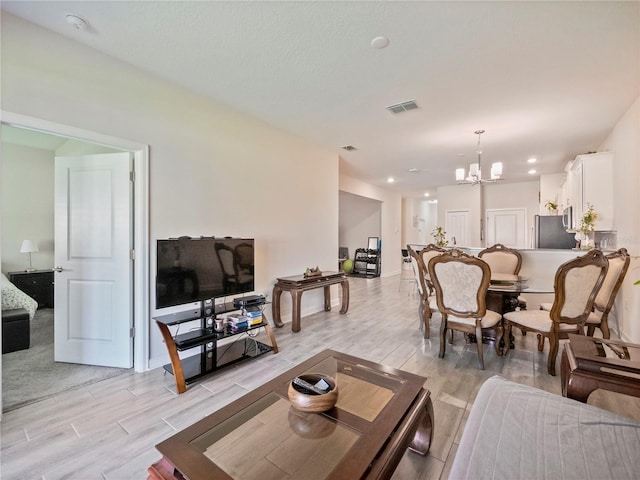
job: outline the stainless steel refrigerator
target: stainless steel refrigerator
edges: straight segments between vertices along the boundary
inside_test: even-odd
[[[536,215],[534,221],[534,247],[548,249],[570,249],[576,247],[575,233],[568,233],[563,225],[563,217],[558,215],[544,216]]]

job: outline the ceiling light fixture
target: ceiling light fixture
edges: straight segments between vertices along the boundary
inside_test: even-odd
[[[429,192],[425,192],[424,195],[424,197],[429,197],[430,196]]]
[[[465,177],[465,168],[460,168],[456,169],[456,179],[458,184],[468,184],[473,185],[485,183],[493,183],[502,179],[502,163],[500,162],[493,163],[491,167],[490,179],[483,179],[481,173],[481,155],[482,153],[480,140],[481,136],[485,131],[483,130],[477,130],[474,132],[478,137],[477,150],[478,162],[470,165],[468,176]]]
[[[528,174],[533,175],[537,173],[538,172],[534,169],[530,169],[528,172]]]
[[[69,24],[77,30],[84,30],[88,27],[88,22],[86,20],[79,16],[74,14],[67,14],[66,16],[66,20],[68,24]]]
[[[530,164],[532,164],[537,162],[537,159],[533,157],[532,157],[527,160],[527,162]]]
[[[380,36],[373,38],[371,42],[371,46],[377,49],[383,49],[387,47],[389,43],[389,39],[383,36]]]
[[[387,182],[390,183],[394,183],[395,179],[392,177],[388,177]]]

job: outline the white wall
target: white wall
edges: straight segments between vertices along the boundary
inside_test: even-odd
[[[224,235],[254,237],[256,241],[256,290],[270,294],[276,277],[299,274],[309,265],[317,265],[324,270],[335,270],[338,245],[338,155],[207,99],[148,75],[131,66],[2,12],[2,109],[144,144],[150,145],[150,216],[151,276],[155,269],[155,239],[185,235]],[[166,362],[167,355],[156,327],[151,325],[150,359],[152,368]],[[303,315],[323,309],[322,291],[305,293]],[[290,301],[283,295],[283,320],[290,321]],[[149,283],[155,288],[153,277]]]
[[[402,233],[402,245],[404,248],[407,244],[416,245],[424,245],[432,243],[433,239],[431,233],[437,224],[438,204],[428,200],[409,198],[403,198],[402,203],[403,228]]]
[[[614,164],[614,224],[618,227],[617,248],[625,247],[633,257],[629,271],[616,300],[615,309],[620,325],[622,339],[640,344],[640,285],[633,286],[633,282],[640,279],[640,124],[640,96],[615,126],[610,134],[600,146],[597,151],[612,151]],[[615,325],[611,316],[609,325]]]
[[[481,190],[484,188],[478,185],[473,186],[469,185],[456,185],[450,186],[438,187],[437,193],[438,203],[438,218],[437,225],[443,227],[447,232],[446,219],[447,212],[465,210],[469,212],[469,245],[458,245],[468,247],[479,247],[484,246],[480,238],[480,221],[483,211],[481,206],[482,202]],[[450,235],[453,234],[448,230],[447,238],[452,246]]]
[[[382,206],[380,201],[341,191],[339,194],[339,246],[344,247],[348,247],[350,258],[355,258],[355,252],[357,248],[368,248],[368,237],[377,237],[381,238],[381,208]]]
[[[402,200],[400,195],[391,191],[371,185],[341,173],[339,181],[339,187],[340,191],[346,192],[382,202],[381,209],[382,271],[382,276],[388,276],[400,273],[401,248]]]
[[[40,252],[32,253],[32,266],[37,269],[49,269],[54,267],[53,249],[54,241],[54,153],[46,150],[2,143],[2,173],[0,186],[2,198],[1,218],[3,227],[2,232],[2,273],[24,270],[28,267],[28,255],[19,253],[22,241],[26,239],[32,240],[37,246]]]

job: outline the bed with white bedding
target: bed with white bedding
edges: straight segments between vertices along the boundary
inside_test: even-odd
[[[13,284],[9,280],[4,273],[1,274],[0,285],[1,294],[2,310],[11,310],[23,308],[29,313],[30,320],[32,320],[38,306],[36,301]]]
[[[640,423],[604,410],[535,388],[511,382],[498,375],[488,379],[481,387],[471,409],[451,470],[450,479],[580,479],[640,479]]]

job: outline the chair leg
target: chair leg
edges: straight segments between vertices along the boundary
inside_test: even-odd
[[[477,349],[478,355],[478,361],[479,369],[484,370],[483,352],[482,341],[482,330],[480,326],[476,326]]]
[[[600,327],[604,339],[609,339],[610,337],[610,331],[608,325],[608,320],[607,315],[603,315],[601,319]],[[590,333],[589,336],[593,336]]]
[[[495,329],[496,334],[495,345],[496,354],[499,356],[503,356],[508,348],[509,347],[505,348],[506,344],[504,341],[504,328],[501,326],[497,326]]]
[[[423,338],[426,339],[430,338],[430,321],[432,314],[430,309],[427,305],[424,309],[424,312],[422,317],[423,323]]]
[[[550,332],[549,339],[550,346],[548,358],[547,363],[547,370],[550,375],[555,376],[556,374],[555,368],[556,358],[559,347],[559,340],[555,332],[552,327]]]
[[[540,334],[537,334],[538,346],[538,351],[541,352],[543,351],[544,347],[544,336]]]
[[[442,317],[440,329],[440,345],[439,358],[444,358],[445,354],[446,346],[446,340],[447,322],[447,318],[446,314],[442,314]]]

